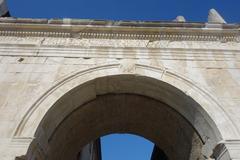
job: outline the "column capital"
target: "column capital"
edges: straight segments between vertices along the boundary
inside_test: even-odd
[[[215,158],[217,160],[240,160],[240,140],[225,140],[223,141],[222,141],[217,145],[213,151],[212,158]]]

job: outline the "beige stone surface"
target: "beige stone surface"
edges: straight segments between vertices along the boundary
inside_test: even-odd
[[[187,134],[192,128],[204,144],[200,149],[201,154],[209,158],[212,154],[216,157],[225,154],[220,160],[240,159],[240,108],[240,43],[239,28],[224,29],[224,26],[207,24],[201,28],[197,27],[204,24],[185,24],[189,27],[173,26],[180,24],[175,23],[171,26],[160,22],[154,27],[147,23],[146,26],[116,26],[94,25],[55,24],[40,22],[33,24],[29,19],[26,24],[18,20],[13,24],[7,18],[4,23],[0,23],[0,83],[0,154],[2,160],[13,160],[17,156],[27,155],[41,157],[45,154],[51,155],[55,159],[59,159],[47,149],[55,144],[48,144],[48,138],[52,136],[52,132],[56,132],[60,140],[65,133],[55,131],[57,127],[62,128],[64,123],[74,125],[72,121],[65,121],[66,117],[70,116],[73,111],[95,102],[100,108],[101,100],[97,100],[97,96],[103,96],[107,94],[123,94],[129,101],[128,106],[139,101],[131,102],[131,98],[125,95],[130,94],[134,96],[139,95],[152,99],[158,103],[164,103],[185,119],[181,123],[187,123],[191,126],[183,125],[189,130],[183,129],[183,134]],[[159,138],[157,124],[152,126],[137,119],[132,125],[146,125],[156,131],[156,135],[148,134],[155,143],[160,143]],[[89,137],[89,141],[108,132],[100,131]],[[110,111],[101,112],[95,111],[103,116],[112,115]],[[76,120],[79,125],[86,120],[84,116]],[[135,126],[132,131],[141,134],[145,134]],[[148,121],[151,117],[141,115],[140,119]],[[168,121],[169,125],[176,125],[175,121]],[[116,104],[110,103],[115,107],[121,104],[121,100]],[[79,130],[68,129],[77,134]],[[130,127],[127,131],[131,131],[131,124],[123,127]],[[151,122],[161,120],[156,117]],[[116,127],[115,130],[107,129],[113,132],[120,128]],[[148,110],[154,113],[153,107]],[[117,120],[115,125],[120,125]],[[56,152],[58,148],[52,148]],[[82,142],[79,147],[86,143]],[[62,148],[58,150],[66,150]]]

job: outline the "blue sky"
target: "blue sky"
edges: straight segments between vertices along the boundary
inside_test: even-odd
[[[16,17],[31,18],[70,18],[93,19],[122,20],[173,20],[178,15],[183,15],[187,21],[196,22],[206,22],[209,9],[214,8],[220,12],[227,22],[232,23],[240,23],[240,0],[8,0],[8,5],[12,16]],[[103,160],[149,160],[153,145],[151,142],[139,137],[131,135],[111,135],[103,138],[102,142]]]
[[[102,160],[150,160],[151,155],[153,148],[154,144],[149,141],[148,140],[138,136],[129,134],[110,134],[112,135],[105,136],[101,138],[102,145]]]
[[[208,11],[210,8],[214,8],[218,10],[223,16],[227,22],[231,23],[235,23],[240,22],[240,9],[239,11],[240,1],[238,0],[8,0],[8,5],[13,16],[17,17],[54,18],[71,18],[94,19],[124,20],[170,20],[174,19],[178,15],[183,15],[189,21],[201,22],[205,22],[207,18]]]

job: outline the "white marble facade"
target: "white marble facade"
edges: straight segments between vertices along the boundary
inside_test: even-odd
[[[207,139],[212,136],[217,138],[211,144],[204,140],[206,146],[202,151],[206,159],[211,157],[218,160],[240,160],[240,34],[238,25],[210,23],[164,22],[124,22],[77,20],[66,19],[60,20],[18,19],[10,18],[0,18],[0,152],[1,160],[13,160],[17,157],[25,159],[41,158],[43,153],[38,153],[30,158],[26,155],[28,150],[34,150],[34,147],[30,148],[30,144],[35,139],[36,131],[45,115],[59,99],[81,85],[85,85],[95,79],[93,92],[90,86],[86,90],[82,89],[79,97],[78,106],[102,93],[135,93],[163,101],[174,108],[185,117],[198,133],[201,139]],[[161,81],[172,86],[194,100],[199,106],[195,108],[187,102],[189,109],[177,106],[185,100],[178,97],[172,97],[172,99],[164,99],[160,94],[162,90],[150,86],[151,82],[157,86]],[[155,80],[140,80],[132,84],[126,80],[120,79],[108,84],[108,80],[104,81],[103,85],[99,85],[98,79],[104,77],[119,76],[123,75],[140,76]],[[191,120],[192,108],[197,112],[197,123]],[[43,146],[48,144],[34,144]],[[210,134],[209,128],[213,129]]]

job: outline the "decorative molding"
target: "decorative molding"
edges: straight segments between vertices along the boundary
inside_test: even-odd
[[[0,45],[8,46],[12,46],[16,45],[25,47],[27,49],[25,46],[44,47],[57,47],[55,51],[60,47],[65,47],[64,52],[68,48],[88,48],[92,47],[113,48],[125,48],[123,49],[132,48],[136,48],[161,49],[165,48],[176,49],[196,49],[203,50],[205,49],[209,51],[209,49],[222,50],[220,51],[229,50],[233,51],[236,50],[240,50],[240,43],[235,42],[231,41],[227,42],[215,41],[186,41],[182,40],[182,41],[159,40],[151,41],[153,40],[135,39],[110,39],[84,38],[80,39],[76,38],[68,38],[46,37],[24,37],[4,36],[0,36]]]
[[[80,40],[74,44],[72,40],[66,39],[62,39],[63,41],[60,39],[53,42],[50,42],[52,38],[46,40],[46,38],[28,37],[25,42],[22,38],[8,37],[1,39],[3,37],[0,37],[0,56],[30,57],[55,57],[78,58],[108,58],[118,60],[125,58],[132,58],[137,60],[142,59],[149,59],[170,60],[179,60],[202,61],[228,61],[237,60],[240,55],[240,43],[236,43],[230,42],[226,43],[216,42],[185,42],[187,41],[179,42],[171,42],[167,41],[149,43],[147,47],[139,47],[145,45],[146,41],[140,41],[129,40],[125,42],[116,40],[111,40],[110,44],[116,45],[116,47],[107,47],[107,40],[103,41],[99,40]],[[52,45],[46,43],[49,41]]]
[[[67,38],[45,38],[45,39],[42,44],[44,46],[68,46],[87,47],[107,47],[116,48],[116,47],[121,48],[132,47],[130,48],[136,47],[145,48],[148,42],[147,40],[143,40],[125,39],[85,39]]]
[[[124,73],[129,74],[134,74],[136,71],[136,64],[132,61],[127,60],[123,60],[119,67],[119,70]]]
[[[0,32],[0,36],[6,36],[23,37],[54,37],[69,38],[71,34],[69,33],[61,32],[57,31],[53,32],[40,31],[42,32],[36,31],[37,32],[33,31],[17,31],[5,30],[1,30]]]
[[[226,146],[224,145],[226,144],[221,143],[217,145],[213,151],[213,153],[211,157],[212,158],[217,159],[215,160],[220,160],[221,158],[221,156],[222,158],[224,154],[227,154],[228,150]]]
[[[30,159],[35,159],[35,157],[39,157],[36,159],[46,159],[45,152],[43,149],[35,139],[36,138],[28,137],[13,137],[10,144],[10,147],[17,147],[24,148],[26,149],[26,153],[23,154],[25,155],[19,155],[15,158],[18,160],[26,160],[30,158],[26,158],[28,157],[32,157]],[[33,153],[32,155],[28,155],[27,152]]]
[[[24,146],[28,147],[30,143],[33,143],[31,142],[35,139],[32,137],[14,137],[11,139],[10,146],[13,147],[20,146]]]
[[[44,100],[46,100],[49,96],[50,95],[54,92],[59,88],[69,81],[70,81],[78,77],[86,75],[95,70],[102,70],[106,69],[119,68],[120,64],[112,63],[114,64],[109,64],[101,66],[97,66],[84,70],[79,71],[58,81],[51,87],[42,95],[38,98],[34,104],[29,108],[18,125],[13,136],[14,138],[17,137],[22,137],[22,133],[25,126],[27,122],[32,115],[35,111],[41,104]]]
[[[211,157],[217,160],[225,160],[227,156],[228,159],[232,159],[233,157],[236,158],[240,158],[240,140],[227,140],[220,142],[215,148]],[[231,158],[230,156],[231,154]]]
[[[15,18],[0,18],[0,36],[30,37],[55,37],[62,38],[95,39],[119,39],[144,40],[157,41],[161,40],[176,41],[210,41],[233,42],[240,42],[239,24],[220,24],[198,23],[192,23],[188,22],[184,23],[172,22],[150,21],[117,21],[95,20],[71,19],[37,19]]]
[[[77,37],[81,39],[82,38],[87,38],[106,39],[133,39],[148,40],[155,41],[160,40],[179,41],[222,41],[226,42],[231,41],[238,41],[239,43],[240,38],[240,34],[230,33],[226,34],[225,32],[224,34],[218,33],[206,33],[192,32],[188,33],[182,32],[169,32],[163,31],[165,32],[158,32],[150,34],[136,33],[130,33],[132,32],[126,33],[112,33],[90,32],[80,32]]]
[[[170,76],[175,79],[184,84],[184,86],[188,86],[192,89],[188,90],[183,90],[186,88],[178,88],[181,87],[164,80],[163,81],[170,84],[174,86],[189,96],[194,96],[191,98],[200,98],[193,95],[196,93],[199,97],[200,96],[204,97],[204,101],[208,101],[209,105],[211,105],[215,112],[220,114],[225,121],[227,122],[231,129],[231,131],[236,137],[240,134],[239,130],[237,130],[235,125],[229,115],[225,111],[224,109],[210,93],[205,89],[199,86],[199,84],[195,83],[183,76],[170,70],[167,70],[163,68],[153,67],[147,65],[131,63],[127,67],[122,66],[128,64],[127,62],[121,63],[123,64],[117,63],[109,64],[98,66],[84,70],[77,71],[65,77],[58,81],[50,88],[31,106],[22,119],[15,130],[14,137],[19,137],[24,136],[24,131],[30,128],[25,128],[27,123],[32,123],[28,121],[36,110],[40,108],[44,101],[47,101],[50,98],[53,102],[50,95],[54,95],[58,89],[72,81],[82,77],[86,76],[90,78],[90,74],[95,71],[103,74],[93,78],[103,77],[108,75],[110,70],[114,71],[113,75],[117,75],[128,74],[140,76],[142,74],[135,73],[137,69],[143,70],[142,73],[145,73],[141,76],[147,75],[147,72],[154,70],[155,74],[151,74],[158,77],[158,80],[162,81],[163,74],[166,76]],[[37,126],[36,125],[32,127],[33,135]],[[216,134],[220,134],[219,131],[216,130]],[[119,73],[115,71],[118,69]],[[200,102],[195,99],[199,104]],[[102,72],[106,70],[106,73]],[[155,78],[154,76],[150,78]]]
[[[121,39],[144,40],[157,41],[161,40],[176,41],[210,41],[231,42],[240,42],[240,35],[237,31],[237,33],[229,33],[219,32],[221,33],[209,32],[205,33],[202,29],[201,32],[196,31],[187,33],[185,32],[181,32],[180,28],[179,31],[171,32],[162,31],[147,33],[149,32],[143,33],[139,33],[131,31],[127,32],[118,32],[116,31],[109,33],[101,31],[84,32],[84,31],[76,33],[70,31],[68,32],[64,32],[56,30],[57,31],[23,31],[25,30],[19,31],[15,31],[1,30],[0,32],[0,36],[26,37],[49,37],[66,38],[70,38],[85,39],[83,38],[92,39]]]

